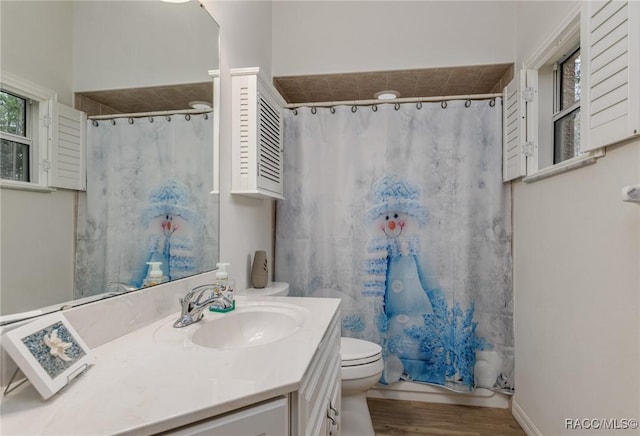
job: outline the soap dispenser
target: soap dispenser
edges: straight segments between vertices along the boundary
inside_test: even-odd
[[[221,262],[216,264],[218,269],[215,275],[216,278],[215,283],[215,290],[216,294],[221,296],[221,304],[212,305],[209,310],[216,312],[227,312],[232,310],[235,308],[234,287],[234,279],[229,279],[226,267],[230,266],[230,263],[225,263]]]
[[[150,261],[152,262],[146,262],[147,265],[149,265],[149,269],[147,277],[143,280],[143,287],[153,286],[161,283],[167,281],[167,277],[166,277],[161,269],[162,262]]]

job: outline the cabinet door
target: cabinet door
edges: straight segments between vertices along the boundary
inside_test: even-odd
[[[167,433],[171,435],[192,436],[281,436],[289,434],[289,427],[288,402],[285,396],[280,398],[235,412],[175,430]]]
[[[340,351],[340,317],[338,311],[320,344],[318,349],[303,378],[299,391],[293,395],[292,424],[295,434],[301,436],[323,436],[329,434],[331,428],[329,416],[329,405],[332,394],[339,388],[341,364]]]
[[[327,414],[328,426],[326,434],[329,436],[340,436],[341,432],[341,418],[342,420],[341,411],[341,372],[339,367],[333,383],[333,390],[330,396]]]

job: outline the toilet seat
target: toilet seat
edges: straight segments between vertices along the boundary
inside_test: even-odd
[[[354,338],[342,337],[340,351],[342,360],[341,365],[343,367],[347,367],[363,365],[373,363],[381,359],[381,348],[378,344]]]

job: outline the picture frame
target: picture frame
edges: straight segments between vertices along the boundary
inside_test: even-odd
[[[64,388],[76,377],[81,374],[93,364],[94,357],[89,348],[61,312],[44,316],[24,325],[4,333],[2,339],[2,345],[23,373],[45,400]]]

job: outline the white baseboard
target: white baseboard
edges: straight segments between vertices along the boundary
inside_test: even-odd
[[[518,422],[524,431],[528,436],[543,436],[541,432],[537,428],[533,422],[519,405],[515,399],[512,399],[512,414],[517,422]]]
[[[436,386],[402,381],[391,385],[385,385],[379,384],[367,392],[367,397],[374,398],[429,402],[499,408],[509,408],[511,400],[510,396],[486,389],[480,388],[468,393],[460,393]]]

